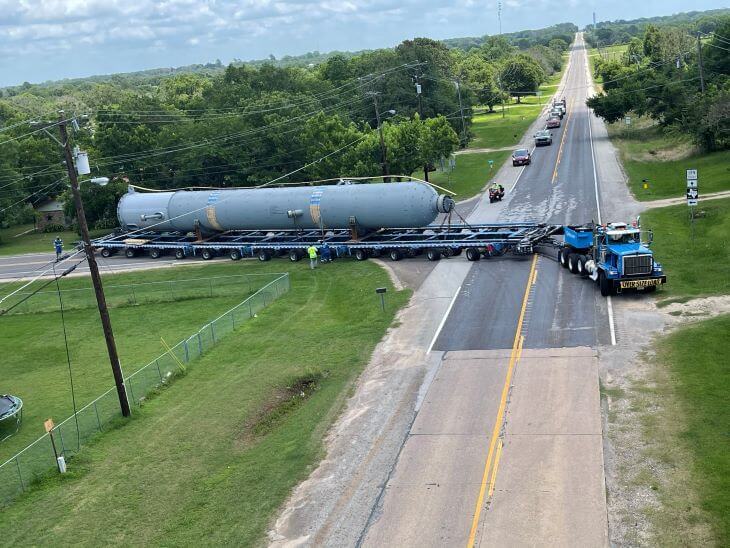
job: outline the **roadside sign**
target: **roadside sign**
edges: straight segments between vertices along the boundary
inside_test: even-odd
[[[47,433],[52,431],[55,425],[54,426],[54,421],[50,418],[45,421],[44,422],[44,426],[45,430]]]
[[[696,169],[686,169],[687,180],[686,191],[687,206],[696,206],[698,202],[699,197],[698,182],[698,174]]]
[[[625,124],[628,126],[630,126],[632,121],[630,116],[626,116],[625,119]]]

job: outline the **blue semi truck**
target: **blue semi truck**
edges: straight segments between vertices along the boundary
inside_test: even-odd
[[[637,226],[629,226],[624,223],[613,223],[606,225],[588,225],[576,227],[565,226],[563,231],[564,239],[558,250],[558,259],[560,264],[574,273],[591,279],[597,283],[603,296],[613,295],[628,289],[648,292],[652,292],[666,281],[662,266],[654,260],[653,253],[649,248],[652,238],[651,231],[642,232],[637,220]]]

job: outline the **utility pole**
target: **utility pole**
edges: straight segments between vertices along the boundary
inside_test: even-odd
[[[415,80],[415,84],[418,101],[418,109],[420,118],[423,123],[424,118],[423,116],[422,101],[422,87],[419,80],[420,76],[419,74],[414,75]],[[429,181],[428,170],[428,164],[427,159],[424,165],[424,179],[427,183]]]
[[[462,98],[460,90],[460,81],[457,79],[455,83],[458,95],[462,129],[462,133],[461,146],[464,147],[466,146],[466,134],[465,121],[463,107]]]
[[[500,37],[502,34],[501,13],[502,11],[502,4],[501,0],[499,1],[498,2],[498,17],[499,33]]]
[[[501,104],[502,118],[505,118],[504,94],[502,87],[501,77],[498,73],[497,78],[498,84],[500,92],[500,100]]]
[[[64,151],[65,161],[70,182],[76,210],[77,218],[96,298],[103,331],[114,379],[119,399],[121,411],[124,417],[129,417],[131,413],[125,387],[109,314],[104,294],[102,282],[91,243],[86,219],[78,184],[77,175],[69,140],[63,111],[59,111],[60,120],[59,127],[61,141]]]
[[[376,119],[378,128],[381,151],[381,162],[383,178],[383,182],[390,182],[389,171],[387,160],[387,148],[384,139],[382,126],[378,102],[378,93],[373,91],[367,93],[373,98]]]
[[[697,36],[698,60],[698,64],[699,72],[701,87],[701,93],[704,95],[705,91],[704,72],[703,67],[702,49],[700,35],[698,31]]]

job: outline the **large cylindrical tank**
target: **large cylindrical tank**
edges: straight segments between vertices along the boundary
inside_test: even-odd
[[[431,186],[418,182],[350,184],[309,187],[233,189],[229,190],[159,192],[129,192],[120,199],[117,210],[121,227],[128,229],[152,229],[159,232],[170,231],[191,232],[198,226],[203,232],[216,232],[234,230],[270,230],[300,228],[318,228],[331,229],[356,227],[368,230],[384,228],[404,228],[425,226],[433,222],[439,213],[449,212],[454,204],[450,197],[438,194]]]

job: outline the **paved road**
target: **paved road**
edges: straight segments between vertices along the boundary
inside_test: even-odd
[[[596,345],[610,343],[607,303],[586,280],[570,275],[551,258],[534,256],[523,259],[485,260],[471,265],[432,349],[442,357],[391,473],[361,537],[365,546],[553,545],[606,546],[607,534]],[[504,204],[495,208],[481,200],[468,219],[474,222],[531,220],[555,223],[582,223],[599,218],[586,96],[585,50],[578,38],[563,85],[569,108],[560,130],[554,132],[554,145],[534,150],[532,164],[518,175]]]

